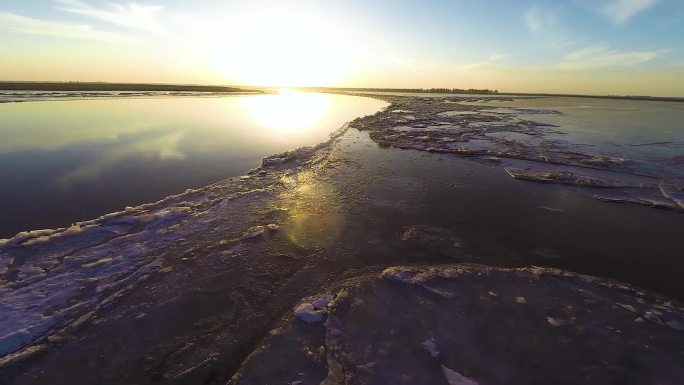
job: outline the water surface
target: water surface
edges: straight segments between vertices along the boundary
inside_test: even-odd
[[[543,97],[541,98],[524,98],[513,101],[491,101],[487,105],[504,107],[496,112],[505,112],[514,109],[537,109],[558,111],[562,114],[520,114],[523,118],[556,126],[559,130],[549,129],[545,139],[582,147],[584,151],[602,155],[618,157],[639,163],[645,172],[664,178],[684,178],[684,103],[675,102],[571,97]]]
[[[328,139],[330,133],[356,117],[374,113],[387,105],[382,101],[352,96],[299,93],[274,95],[210,97],[163,97],[84,99],[0,104],[0,215],[0,239],[28,229],[59,227],[134,205],[155,201],[169,195],[243,173],[259,165],[262,157],[304,146],[315,145]]]

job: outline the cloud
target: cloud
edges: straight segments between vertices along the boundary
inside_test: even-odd
[[[654,6],[660,0],[612,0],[602,8],[602,13],[616,24],[621,25],[626,23],[636,15]]]
[[[0,11],[0,29],[4,29],[20,33],[59,37],[81,39],[109,42],[123,42],[128,40],[126,37],[113,33],[98,31],[88,25],[68,24],[26,17],[8,12]]]
[[[523,16],[523,21],[529,31],[533,33],[535,38],[542,43],[543,48],[557,51],[565,49],[569,46],[574,46],[579,42],[570,32],[563,23],[562,17],[565,7],[562,5],[552,7],[535,5],[526,10]]]
[[[493,53],[489,55],[488,59],[492,62],[500,61],[508,57],[508,55],[499,53]]]
[[[602,44],[595,46],[589,47],[573,51],[565,55],[561,60],[559,67],[563,69],[587,69],[611,67],[621,67],[632,66],[648,62],[666,54],[670,50],[634,51],[627,51],[623,52],[612,49],[606,44]]]
[[[554,29],[560,24],[559,18],[560,8],[550,9],[546,9],[538,6],[534,6],[526,10],[524,17],[524,22],[529,30],[535,33],[544,33]]]
[[[165,8],[160,5],[148,5],[131,2],[126,4],[108,3],[106,6],[99,8],[89,5],[79,0],[54,0],[60,5],[58,9],[68,12],[99,20],[125,28],[156,33],[163,33],[164,29],[158,21],[157,16]]]
[[[487,58],[487,59],[482,61],[463,64],[454,68],[458,68],[462,70],[472,70],[485,69],[499,67],[502,61],[503,60],[509,57],[509,55],[500,53],[491,53]]]

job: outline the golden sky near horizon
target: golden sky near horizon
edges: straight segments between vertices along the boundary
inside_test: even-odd
[[[574,5],[560,5],[537,1],[506,2],[487,0],[475,4],[468,2],[429,1],[420,4],[380,2],[371,5],[355,0],[341,4],[327,1],[255,2],[206,1],[200,6],[178,0],[165,2],[112,2],[69,0],[41,0],[34,2],[8,0],[0,6],[0,80],[147,82],[272,86],[425,87],[489,88],[502,91],[674,96],[684,96],[684,57],[679,49],[684,47],[682,28],[684,8],[676,2],[664,0],[606,0],[601,8],[580,0]]]

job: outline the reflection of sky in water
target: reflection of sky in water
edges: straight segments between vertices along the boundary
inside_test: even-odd
[[[384,106],[384,102],[371,99],[336,95],[290,93],[286,94],[236,97],[203,97],[79,100],[0,104],[0,178],[2,185],[0,192],[0,237],[24,229],[61,226],[73,221],[86,219],[130,205],[153,201],[188,188],[201,186],[233,175],[237,175],[259,165],[264,156],[327,140],[329,133],[358,116],[373,113]]]
[[[665,179],[684,179],[684,128],[681,124],[684,119],[684,103],[671,102],[571,97],[544,97],[521,99],[510,101],[493,101],[485,104],[496,108],[489,112],[515,112],[513,120],[521,119],[550,124],[557,127],[547,127],[543,136],[525,138],[515,133],[505,132],[490,135],[525,143],[534,146],[543,144],[557,147],[559,151],[576,151],[581,153],[622,158],[626,160],[625,166],[632,172],[655,176]],[[545,114],[525,113],[525,109],[558,111],[563,114]],[[487,126],[487,122],[480,125]]]
[[[557,125],[564,134],[547,134],[546,138],[591,146],[592,151],[629,158],[646,159],[680,156],[684,155],[684,128],[681,124],[684,119],[684,103],[607,99],[550,97],[525,99],[508,102],[491,102],[487,105],[523,108],[537,108],[550,109],[562,112],[562,115],[522,115],[527,119],[539,122]],[[555,131],[552,127],[549,131]]]

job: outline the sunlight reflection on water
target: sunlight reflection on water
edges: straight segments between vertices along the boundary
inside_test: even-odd
[[[339,95],[287,92],[273,95],[215,97],[162,97],[82,99],[1,104],[0,109],[0,213],[0,238],[28,229],[64,226],[76,221],[88,219],[129,206],[154,201],[189,188],[195,188],[232,176],[239,175],[259,165],[263,157],[304,146],[311,146],[326,141],[332,132],[356,117],[374,113],[385,106],[385,102],[373,99]]]
[[[244,97],[239,99],[239,104],[255,122],[272,130],[277,131],[310,130],[324,117],[331,107],[331,102],[330,98],[322,94],[296,92],[288,90],[281,90],[280,94],[273,95]]]
[[[340,237],[345,223],[345,216],[339,199],[339,195],[332,185],[321,181],[313,176],[312,171],[306,171],[298,174],[296,181],[290,178],[284,178],[283,183],[297,187],[284,193],[278,198],[282,206],[288,213],[287,225],[283,227],[284,235],[293,243],[302,247],[324,247]]]

